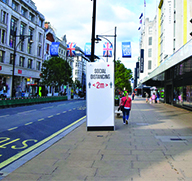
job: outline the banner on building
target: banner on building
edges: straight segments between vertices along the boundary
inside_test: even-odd
[[[74,57],[76,55],[75,51],[76,43],[72,42],[69,42],[67,45],[67,56],[70,57]]]
[[[91,56],[91,43],[86,43],[84,49],[85,56]]]
[[[108,42],[105,42],[103,45],[103,57],[112,57],[112,44]]]
[[[122,57],[125,58],[131,58],[132,54],[131,56],[131,42],[122,42]]]
[[[143,73],[144,71],[144,49],[141,49],[140,56],[140,73]]]
[[[58,53],[60,42],[52,42],[51,46],[50,47],[50,52],[51,56],[58,56]]]

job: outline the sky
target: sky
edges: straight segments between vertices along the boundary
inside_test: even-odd
[[[114,35],[115,27],[117,27],[116,59],[121,60],[125,67],[131,69],[133,73],[140,53],[139,48],[139,41],[141,33],[138,29],[140,25],[139,20],[141,13],[145,13],[145,18],[154,19],[156,12],[157,2],[160,0],[146,0],[146,6],[144,9],[144,0],[97,0],[96,5],[96,35]],[[55,29],[56,37],[61,37],[66,34],[67,42],[75,42],[83,51],[84,49],[85,43],[90,43],[92,34],[92,23],[93,5],[93,1],[89,0],[33,0],[39,12],[44,15],[46,21],[50,22],[51,26]],[[131,41],[132,53],[132,58],[122,58],[122,50],[121,46],[122,42],[126,42]],[[100,56],[100,61],[107,61],[106,57],[102,57],[103,51],[103,44],[106,40],[102,39],[102,41],[95,45],[95,55]],[[108,37],[109,41],[114,42],[114,37]],[[113,61],[113,58],[108,58],[108,62]]]

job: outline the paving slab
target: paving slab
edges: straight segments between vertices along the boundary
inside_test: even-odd
[[[136,97],[133,104],[128,125],[124,125],[122,119],[122,113],[119,117],[115,117],[115,131],[100,131],[86,132],[86,123],[84,123],[44,151],[11,173],[6,176],[3,180],[14,180],[49,181],[62,181],[66,180],[73,181],[79,180],[86,181],[160,181],[176,181],[180,180],[191,181],[192,179],[192,130],[192,112],[165,104],[147,104],[143,98]]]

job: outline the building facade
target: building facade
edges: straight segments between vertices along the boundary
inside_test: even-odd
[[[139,48],[144,50],[144,60],[143,69],[143,73],[140,73],[140,80],[141,80],[152,72],[157,66],[157,43],[156,39],[157,35],[156,20],[156,16],[153,21],[149,21],[149,18],[146,18],[144,23],[143,28],[141,32],[140,46],[141,47]]]
[[[21,1],[13,0],[1,0],[0,3],[1,18],[0,25],[0,74],[3,84],[7,86],[3,91],[3,93],[1,89],[1,94],[4,93],[7,97],[11,97],[12,89],[13,87],[15,94],[14,96],[20,96],[23,91],[28,94],[31,90],[29,89],[28,84],[36,84],[39,82],[40,78],[41,67],[43,58],[44,32],[44,16],[36,10],[37,8],[32,0],[19,0]],[[13,63],[15,59],[14,85],[12,85],[12,77]],[[28,35],[32,36],[33,44],[29,40]],[[17,55],[14,57],[14,53]]]
[[[192,80],[191,82],[192,74],[192,56],[191,52],[192,44],[192,37],[190,34],[192,31],[192,24],[190,21],[192,17],[192,0],[160,0],[159,2],[157,14],[157,55],[156,57],[158,66],[151,73],[145,77],[141,81],[143,85],[156,86],[162,95],[161,100],[166,103],[187,108],[192,110]]]
[[[73,76],[73,81],[75,82],[77,79],[81,84],[83,88],[86,84],[86,62],[89,61],[91,61],[86,57],[85,56],[85,55],[82,49],[77,46],[76,46],[75,50],[76,52],[76,56],[74,57],[74,61]]]

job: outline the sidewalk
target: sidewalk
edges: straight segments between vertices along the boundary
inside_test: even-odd
[[[76,180],[89,181],[173,181],[181,180],[192,181],[192,112],[164,104],[147,104],[144,99],[136,97],[133,103],[129,121],[129,125],[124,125],[121,118],[115,117],[115,131],[91,132],[86,132],[86,123],[84,123],[43,152],[4,178],[3,181],[20,181],[24,180],[31,181],[72,181]]]

